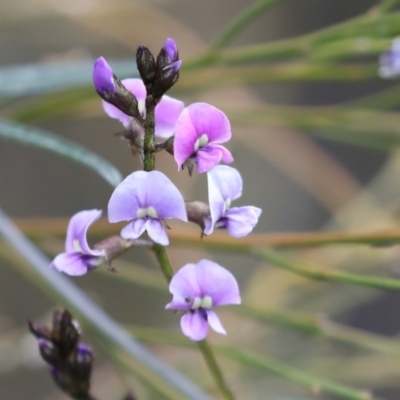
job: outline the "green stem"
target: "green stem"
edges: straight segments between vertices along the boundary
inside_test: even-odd
[[[157,259],[162,272],[164,276],[168,283],[170,282],[174,274],[174,272],[165,249],[166,248],[159,244],[155,243],[152,249],[153,249],[155,255]]]
[[[274,251],[271,250],[259,253],[263,260],[283,269],[287,270],[299,275],[316,280],[338,282],[349,284],[353,284],[387,290],[400,291],[400,280],[387,278],[373,277],[364,276],[340,271],[327,271],[306,266],[291,260],[281,255]]]
[[[154,100],[152,96],[147,96],[146,101],[146,109],[145,132],[143,149],[144,151],[144,163],[143,163],[145,171],[150,171],[154,170],[155,166],[155,151],[154,147],[155,129],[155,109],[156,105]]]
[[[246,9],[241,13],[234,18],[217,36],[213,41],[211,46],[213,50],[219,50],[227,46],[239,32],[243,30],[252,20],[258,16],[264,11],[276,3],[281,0],[260,0],[255,2]]]
[[[234,400],[234,396],[226,384],[224,377],[218,365],[215,357],[211,348],[206,340],[201,340],[203,341],[198,342],[198,346],[204,358],[209,370],[214,378],[216,384],[223,396],[227,400]]]

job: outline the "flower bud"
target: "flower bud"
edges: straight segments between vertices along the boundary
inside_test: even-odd
[[[57,346],[61,354],[61,357],[66,358],[70,354],[77,344],[79,339],[80,333],[77,328],[72,318],[72,315],[66,310],[62,311],[64,312],[55,311],[53,315],[53,323],[52,340]]]
[[[145,46],[139,46],[136,55],[137,67],[143,81],[146,86],[151,83],[152,83],[156,75],[156,65],[155,60],[152,54],[149,49]]]
[[[28,324],[30,332],[38,339],[43,338],[49,340],[51,340],[51,331],[44,325],[40,323],[33,321],[28,321]]]
[[[80,343],[75,350],[72,358],[70,362],[70,370],[73,375],[84,381],[89,381],[91,373],[92,368],[93,358],[91,350],[86,344]]]
[[[114,74],[111,68],[104,58],[101,57],[95,61],[93,72],[93,80],[96,91],[104,100],[113,105],[127,115],[135,118],[139,121],[143,120],[138,108],[138,101],[134,95],[130,92]]]
[[[42,358],[50,365],[55,365],[59,364],[60,358],[58,350],[51,341],[48,340],[41,337],[38,341],[39,345],[39,350]]]

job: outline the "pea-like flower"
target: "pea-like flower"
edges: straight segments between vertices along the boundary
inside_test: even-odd
[[[396,37],[398,38],[393,39],[391,47],[389,51],[382,53],[379,59],[379,70],[378,72],[380,77],[386,79],[396,78],[400,77],[400,37]]]
[[[205,219],[205,225],[204,234],[209,235],[212,233],[214,228],[225,228],[232,237],[241,237],[245,236],[251,232],[257,223],[262,211],[261,209],[253,206],[247,206],[230,208],[231,202],[242,196],[243,182],[239,172],[235,169],[228,166],[219,165],[215,167],[207,173],[208,183],[208,190],[210,213],[211,216]]]
[[[146,231],[153,241],[162,245],[169,245],[168,237],[165,231],[165,219],[176,218],[187,222],[187,216],[183,197],[174,184],[162,173],[158,171],[136,171],[124,179],[117,187],[114,191],[109,201],[108,208],[108,218],[111,223],[123,221],[132,221],[122,229],[121,234],[122,238],[127,239],[136,239]]]
[[[83,275],[96,267],[106,260],[106,250],[102,249],[101,250],[91,249],[87,241],[87,231],[91,224],[100,218],[102,213],[101,210],[94,209],[77,212],[71,219],[68,226],[65,247],[66,252],[58,255],[49,266],[69,275],[78,276]]]
[[[169,138],[174,134],[176,121],[184,108],[184,103],[181,101],[166,95],[165,94],[157,105],[155,111],[155,136],[162,138]],[[146,112],[145,108],[146,90],[145,85],[141,79],[133,78],[131,79],[126,79],[121,81],[125,88],[133,94],[137,100],[139,112],[144,119]],[[136,131],[140,131],[144,134],[143,127],[138,124],[134,118],[126,114],[113,105],[103,100],[103,108],[108,116],[121,122],[125,129],[133,128]]]
[[[174,156],[179,168],[187,166],[190,174],[195,164],[199,173],[207,172],[222,161],[229,163],[233,162],[233,158],[230,152],[220,144],[229,141],[231,137],[231,128],[230,123],[226,115],[218,109],[206,103],[194,103],[183,110],[176,123],[176,128],[174,140]]]
[[[181,328],[184,334],[191,339],[197,341],[203,340],[206,336],[208,332],[208,326],[218,333],[226,335],[226,332],[218,316],[212,309],[212,307],[233,304],[241,304],[241,299],[237,282],[233,275],[225,268],[212,261],[204,259],[195,264],[187,264],[180,269],[173,277],[169,285],[169,289],[173,296],[172,302],[168,304],[165,308],[187,312],[181,317]]]

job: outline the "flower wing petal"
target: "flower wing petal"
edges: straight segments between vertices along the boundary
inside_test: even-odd
[[[85,254],[100,255],[103,253],[95,250],[91,250],[87,242],[87,231],[90,225],[101,217],[102,213],[101,210],[94,209],[92,210],[87,210],[81,211],[72,216],[69,222],[67,230],[66,240],[65,247],[67,252],[75,252],[81,250]]]
[[[111,118],[119,120],[125,128],[128,128],[130,124],[132,117],[129,116],[121,111],[113,105],[103,100],[103,102],[102,100],[103,109],[107,115]]]
[[[213,306],[217,306],[229,304],[240,304],[241,300],[238,285],[236,280],[232,273],[215,262],[209,260],[203,259],[196,264],[197,278],[199,287],[201,291],[201,298],[207,295],[211,297]]]
[[[146,206],[146,186],[147,178],[149,173],[144,171],[136,171],[125,178],[116,188],[112,194],[108,204],[108,218],[110,223],[128,220],[132,220],[136,218],[138,209]]]
[[[196,312],[192,313],[188,313],[181,317],[181,328],[184,335],[188,337],[192,340],[197,341],[203,340],[206,336],[208,332],[208,324],[206,320],[202,317],[200,313]]]
[[[257,223],[262,211],[261,209],[253,206],[245,206],[239,207],[232,208],[227,211],[225,215],[225,226],[231,236],[238,238],[243,237],[249,234]]]
[[[221,334],[226,335],[226,331],[223,326],[218,316],[215,312],[211,310],[207,310],[207,318],[208,323],[214,331]]]
[[[149,236],[153,241],[160,244],[164,246],[168,246],[169,242],[168,236],[165,230],[165,229],[160,221],[155,219],[148,219],[146,222],[146,229]]]
[[[184,108],[184,103],[181,101],[168,96],[164,95],[159,103],[156,107],[155,112],[155,136],[166,139],[172,136],[175,132],[175,126],[178,118]]]
[[[142,219],[138,219],[133,221],[124,227],[121,231],[121,237],[126,240],[135,239],[141,236],[144,232],[146,228],[146,220]]]
[[[222,153],[220,149],[212,145],[208,145],[201,148],[197,151],[196,156],[196,167],[198,172],[201,173],[207,172],[220,163],[222,159]]]
[[[138,78],[129,78],[121,81],[124,86],[135,96],[139,103],[145,101],[147,95],[145,86],[142,80]]]
[[[59,271],[67,274],[73,276],[80,276],[86,274],[90,268],[85,257],[82,253],[73,252],[75,253],[63,253],[58,255],[53,261],[50,266],[55,268]]]

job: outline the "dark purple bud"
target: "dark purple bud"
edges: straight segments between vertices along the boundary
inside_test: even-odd
[[[133,393],[132,391],[129,391],[125,396],[123,399],[124,400],[136,400],[136,398]]]
[[[38,339],[43,338],[49,340],[51,340],[51,331],[44,325],[40,323],[33,321],[29,321],[28,324],[30,332]]]
[[[146,86],[152,83],[156,75],[156,63],[154,58],[152,54],[149,49],[145,46],[139,46],[136,53],[137,67],[143,81]]]
[[[43,338],[38,339],[39,345],[39,350],[42,357],[49,365],[56,365],[60,362],[60,358],[58,350],[51,341],[48,340]]]
[[[92,368],[93,358],[91,349],[85,343],[80,343],[75,350],[73,357],[70,362],[70,370],[73,375],[77,377],[81,380],[89,382]]]
[[[66,309],[62,312],[56,310],[53,315],[53,323],[52,340],[57,346],[59,350],[60,354],[62,358],[66,358],[73,350],[77,344],[79,339],[80,333],[75,323],[72,318],[72,316]]]
[[[115,92],[116,88],[114,78],[114,74],[110,66],[104,58],[100,56],[95,62],[93,72],[93,80],[96,90],[100,95],[104,95],[105,91],[111,92]]]
[[[210,217],[210,209],[208,204],[200,201],[186,201],[185,204],[188,220],[199,225],[202,230],[203,231],[205,227],[205,218]]]

